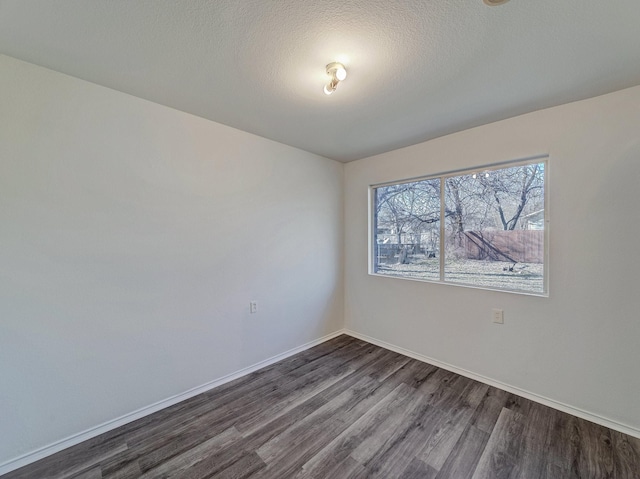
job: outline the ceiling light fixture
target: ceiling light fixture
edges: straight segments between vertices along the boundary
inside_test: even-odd
[[[346,78],[347,74],[346,70],[343,64],[336,62],[332,62],[326,66],[326,70],[327,74],[331,77],[331,81],[324,86],[324,94],[329,95],[335,91],[340,81],[344,80]]]
[[[491,6],[496,6],[501,5],[508,2],[510,0],[483,0],[486,5]]]

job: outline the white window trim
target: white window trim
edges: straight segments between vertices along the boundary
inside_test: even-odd
[[[510,160],[448,171],[439,173],[368,185],[368,274],[374,276],[391,280],[402,280],[451,286],[539,297],[549,297],[549,237],[550,223],[549,200],[550,193],[549,182],[549,154],[544,154],[515,160]],[[375,260],[374,256],[376,236],[375,231],[375,189],[382,187],[438,178],[440,182],[440,239],[444,238],[445,223],[444,219],[445,209],[445,191],[444,184],[447,178],[471,173],[481,170],[493,170],[505,168],[530,165],[536,163],[544,163],[544,196],[543,200],[544,208],[543,291],[537,292],[475,285],[449,281],[445,280],[444,276],[445,270],[444,266],[445,254],[444,242],[442,240],[439,247],[440,269],[440,279],[436,280],[424,278],[406,277],[375,273]]]

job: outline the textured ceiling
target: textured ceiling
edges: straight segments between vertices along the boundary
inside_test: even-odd
[[[500,7],[489,7],[479,0],[0,0],[0,52],[18,58],[338,160],[348,161],[376,154],[503,118],[640,84],[640,0],[513,0]],[[323,94],[326,64],[339,59],[348,68],[348,78],[328,97]]]

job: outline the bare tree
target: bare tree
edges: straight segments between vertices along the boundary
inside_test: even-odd
[[[491,197],[497,211],[502,229],[507,230],[514,230],[525,208],[531,203],[541,203],[544,192],[544,164],[540,163],[522,166],[500,169],[480,176],[480,182],[484,189],[485,198]]]
[[[401,262],[408,262],[408,253],[421,251],[422,243],[426,242],[433,251],[440,242],[440,229],[441,207],[443,207],[446,220],[446,243],[454,248],[447,254],[464,255],[468,242],[480,242],[487,258],[512,261],[506,253],[497,249],[492,240],[496,230],[515,230],[523,216],[543,208],[544,190],[544,163],[538,163],[497,169],[447,177],[441,182],[440,178],[436,178],[387,186],[376,188],[376,223],[379,235],[395,235],[390,243],[398,246],[387,250],[399,252]],[[445,205],[440,205],[441,183],[444,187]]]
[[[435,179],[376,188],[376,215],[378,228],[391,230],[396,238],[396,242],[402,253],[400,257],[400,262],[408,262],[408,252],[405,244],[408,239],[417,252],[421,247],[422,237],[423,232],[428,231],[440,220],[440,191],[439,180]]]

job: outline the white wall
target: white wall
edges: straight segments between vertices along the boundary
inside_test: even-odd
[[[340,329],[343,324],[342,244],[343,165],[284,145],[0,55],[0,463],[50,443],[256,363]],[[258,300],[259,314],[248,315],[248,301]]]
[[[640,435],[640,157],[640,86],[608,95],[529,114],[347,164],[345,170],[345,288],[345,319],[347,328],[413,352],[571,406],[634,429]],[[367,188],[372,184],[549,153],[550,247],[550,298],[544,298],[372,276],[367,274]],[[505,325],[491,324],[490,311],[497,307],[505,310]]]
[[[336,331],[343,326],[342,244],[345,248],[346,325],[350,329],[553,400],[563,402],[640,431],[640,346],[640,256],[636,247],[640,242],[640,87],[503,121],[344,165],[237,130],[0,55],[0,446],[0,463]],[[546,153],[550,155],[551,270],[549,299],[371,276],[367,274],[367,185]],[[504,326],[489,322],[491,307],[505,309]],[[248,301],[259,301],[259,314],[248,315]],[[343,169],[346,176],[343,236]]]

